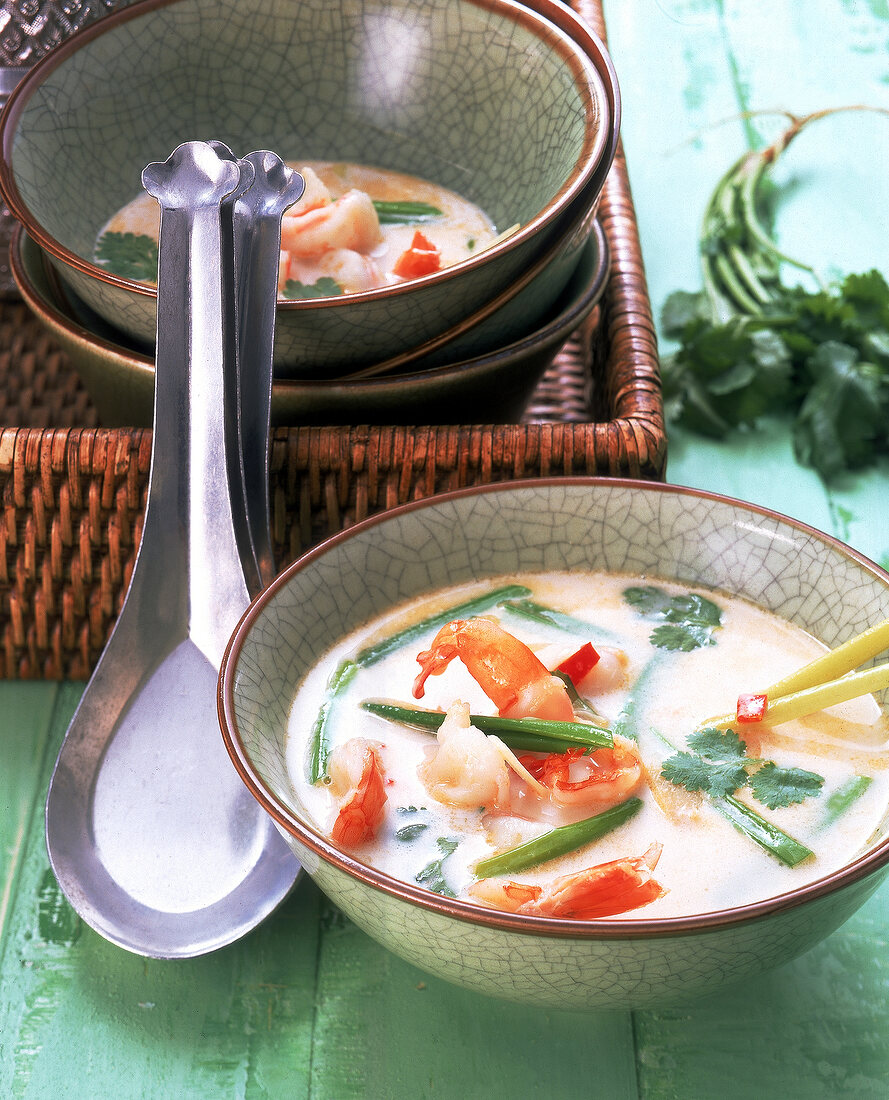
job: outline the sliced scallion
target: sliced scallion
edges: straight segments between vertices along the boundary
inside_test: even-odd
[[[483,733],[497,735],[508,747],[522,751],[559,752],[574,747],[595,749],[613,747],[613,739],[609,730],[586,724],[531,718],[514,719],[483,715],[470,715],[470,722]],[[444,712],[409,707],[378,700],[366,700],[361,703],[362,709],[390,721],[430,731],[439,729],[447,716]]]
[[[590,818],[556,828],[522,845],[481,861],[475,867],[476,878],[484,878],[509,875],[570,853],[597,839],[628,821],[640,810],[643,804],[642,800],[634,797]]]

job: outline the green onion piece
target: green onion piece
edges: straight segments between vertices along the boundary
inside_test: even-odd
[[[590,818],[554,829],[531,841],[512,849],[481,861],[476,865],[475,872],[478,879],[511,874],[565,855],[599,838],[629,820],[641,809],[643,802],[638,798],[631,798],[626,801]]]
[[[380,224],[406,224],[423,223],[442,216],[441,210],[427,203],[416,201],[392,201],[374,200],[373,205],[378,217]]]
[[[866,792],[872,781],[871,776],[855,775],[830,795],[824,807],[824,815],[819,827],[823,829],[829,827],[844,813],[850,808],[852,804]]]
[[[614,745],[610,731],[586,724],[531,718],[511,719],[494,716],[470,715],[471,724],[484,733],[497,735],[511,748],[526,751],[559,752],[571,747],[592,748],[609,748]],[[388,720],[431,731],[438,730],[446,716],[444,712],[403,706],[376,700],[366,700],[361,703],[362,709]]]
[[[504,600],[512,597],[526,595],[530,590],[522,585],[514,584],[495,589],[431,616],[361,650],[354,658],[355,663],[362,668],[368,667],[400,647],[434,629],[440,627],[454,619],[473,615],[488,609]]]
[[[714,808],[737,828],[765,850],[789,867],[794,867],[814,854],[811,850],[762,817],[754,810],[733,796],[726,796],[725,798],[711,799]]]
[[[614,640],[615,635],[611,632],[562,612],[545,606],[527,598],[516,599],[510,598],[503,598],[498,606],[515,615],[537,623],[589,638],[609,639]]]
[[[322,703],[312,729],[309,759],[309,780],[313,785],[327,776],[327,763],[330,750],[328,731],[328,721],[336,699],[350,682],[358,670],[358,666],[354,661],[346,659],[336,667],[327,684],[326,697]]]

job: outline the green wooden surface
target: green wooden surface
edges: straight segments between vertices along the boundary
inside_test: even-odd
[[[145,961],[110,946],[76,918],[54,884],[43,846],[42,801],[55,753],[83,685],[0,683],[0,1097],[168,1098],[456,1098],[532,1096],[626,1098],[889,1098],[889,887],[882,888],[854,918],[821,945],[786,967],[708,999],[667,1010],[594,1015],[542,1013],[460,991],[420,972],[373,944],[304,880],[274,917],[240,943],[203,959],[173,962]],[[782,107],[800,113],[852,101],[889,105],[889,3],[881,0],[605,0],[610,42],[624,93],[624,138],[654,310],[673,289],[697,290],[696,231],[704,201],[718,175],[748,145],[775,135],[775,119],[740,120],[738,112]],[[779,226],[782,243],[826,272],[889,266],[889,121],[862,118],[818,125],[788,154]],[[720,444],[671,430],[668,480],[748,498],[832,532],[876,560],[889,563],[889,467],[853,477],[830,491],[794,462],[786,424],[777,424]]]

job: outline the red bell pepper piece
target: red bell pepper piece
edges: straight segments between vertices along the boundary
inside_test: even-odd
[[[739,695],[736,710],[736,715],[738,723],[755,723],[763,720],[767,712],[768,706],[768,698],[766,694],[747,693]]]
[[[439,270],[441,266],[441,259],[439,250],[433,243],[429,241],[421,231],[417,230],[414,235],[410,248],[399,257],[394,266],[393,271],[397,276],[407,279],[419,277]]]
[[[600,655],[588,641],[573,654],[557,666],[557,671],[567,675],[576,688],[600,660]]]

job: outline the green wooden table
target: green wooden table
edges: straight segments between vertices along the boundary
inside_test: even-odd
[[[658,1011],[589,1015],[542,1013],[454,989],[389,955],[343,917],[305,880],[277,913],[243,942],[208,957],[174,962],[143,960],[112,947],[79,921],[59,892],[47,863],[43,840],[43,798],[56,750],[84,685],[0,682],[0,1097],[161,1097],[476,1098],[546,1095],[569,1098],[889,1097],[889,884],[824,944],[777,971],[703,1001]],[[775,136],[775,118],[740,119],[742,112],[781,107],[800,113],[849,102],[889,105],[889,5],[885,0],[606,0],[610,42],[623,89],[624,139],[655,311],[673,288],[698,289],[696,234],[703,203],[717,177],[747,146]],[[787,157],[788,186],[778,219],[782,243],[826,270],[889,269],[889,120],[852,116],[814,126]],[[826,490],[815,475],[794,463],[787,425],[779,422],[737,439],[711,443],[671,430],[668,480],[754,500],[834,533],[877,561],[889,562],[889,466]]]

